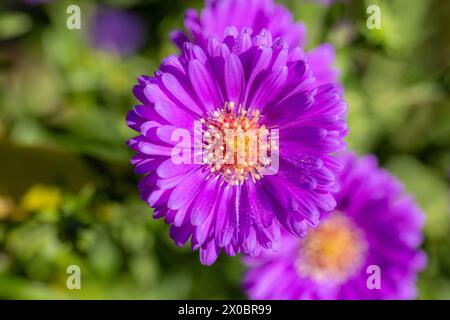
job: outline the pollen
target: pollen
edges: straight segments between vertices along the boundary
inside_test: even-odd
[[[201,119],[203,134],[203,164],[209,166],[210,176],[219,175],[223,178],[223,182],[226,182],[231,185],[241,185],[250,178],[255,182],[263,177],[264,168],[270,166],[271,162],[270,158],[271,150],[278,150],[278,146],[275,141],[270,139],[269,131],[265,126],[260,124],[261,116],[259,110],[256,109],[250,112],[241,106],[237,106],[232,102],[226,102],[222,108],[209,114],[209,116]]]
[[[305,239],[301,240],[300,251],[296,266],[300,275],[311,278],[318,282],[343,283],[358,271],[362,266],[367,249],[367,245],[362,232],[356,224],[343,214],[339,212],[335,212],[329,218],[325,220],[315,229],[310,231]]]

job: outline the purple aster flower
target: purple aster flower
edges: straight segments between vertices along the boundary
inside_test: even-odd
[[[274,38],[283,38],[292,50],[299,46],[304,47],[306,43],[306,26],[302,23],[293,21],[293,17],[289,10],[271,0],[206,0],[206,5],[199,15],[193,8],[186,12],[184,25],[189,34],[177,30],[171,33],[172,40],[182,51],[184,42],[191,41],[206,50],[209,37],[216,37],[218,42],[223,40],[224,30],[232,26],[239,30],[250,28],[257,34],[264,30],[268,30]],[[305,54],[305,59],[309,59],[308,64],[315,75],[316,81],[321,84],[336,82],[339,72],[331,67],[335,58],[334,48],[328,44],[324,44]]]
[[[294,23],[292,15],[288,9],[281,5],[275,4],[273,0],[206,0],[205,8],[198,14],[195,10],[191,9],[186,12],[184,25],[192,36],[193,42],[201,46],[206,46],[209,36],[216,36],[220,42],[224,31],[228,26],[233,26],[239,30],[243,28],[250,27],[257,34],[265,29],[271,32],[274,38],[280,37],[286,40],[288,44],[291,48],[306,44],[306,29],[304,23]]]
[[[337,178],[342,187],[336,195],[337,206],[335,211],[323,218],[320,224],[303,239],[298,239],[283,233],[281,250],[277,253],[265,252],[258,258],[247,258],[249,270],[245,278],[244,286],[250,298],[257,299],[411,299],[415,297],[415,285],[416,273],[425,267],[426,257],[418,248],[422,241],[422,228],[424,221],[424,216],[411,197],[405,194],[400,183],[386,171],[378,167],[374,156],[359,158],[352,154],[343,155],[344,169]],[[379,266],[379,286],[374,286],[378,280],[368,279]]]
[[[31,5],[35,5],[39,4],[48,3],[54,0],[23,0],[24,3]]]
[[[345,149],[344,137],[347,133],[347,125],[344,119],[347,109],[339,87],[333,84],[318,84],[300,47],[290,51],[286,42],[280,39],[273,41],[270,32],[264,30],[254,36],[249,28],[239,33],[235,28],[227,28],[222,42],[210,37],[206,50],[186,41],[181,55],[167,57],[153,77],[141,76],[133,90],[140,103],[127,115],[127,125],[140,134],[129,141],[129,146],[138,153],[131,159],[137,174],[145,174],[139,185],[142,197],[154,210],[154,218],[163,218],[171,225],[170,235],[177,245],[183,245],[190,239],[193,250],[200,249],[200,261],[208,266],[214,262],[222,249],[230,256],[240,252],[257,256],[262,248],[278,248],[281,228],[297,236],[304,236],[309,226],[318,224],[321,213],[335,209],[335,202],[332,192],[336,192],[335,173],[340,164],[331,154]],[[178,138],[179,132],[189,134],[188,140]],[[182,153],[184,161],[176,158]]]
[[[145,25],[141,18],[134,13],[107,7],[100,7],[95,17],[91,28],[90,39],[92,46],[98,49],[106,51],[123,56],[132,54],[141,48],[145,41],[146,33]]]

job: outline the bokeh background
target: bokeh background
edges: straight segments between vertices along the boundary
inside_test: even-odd
[[[171,0],[50,1],[46,0],[2,0],[0,6],[0,299],[166,299],[245,298],[239,286],[243,268],[239,257],[221,257],[213,267],[200,266],[197,255],[188,248],[177,248],[170,241],[165,223],[151,219],[151,211],[139,198],[136,186],[138,179],[129,163],[131,153],[124,142],[134,134],[125,124],[125,113],[136,104],[131,89],[140,74],[152,74],[163,57],[175,51],[168,38],[170,29],[182,27],[183,11],[188,7],[200,8],[203,1]],[[351,132],[347,141],[360,154],[370,152],[379,156],[380,163],[403,181],[407,190],[413,194],[427,215],[424,248],[429,256],[428,268],[418,276],[419,299],[450,299],[450,98],[450,0],[357,0],[325,6],[312,1],[287,0],[282,2],[291,9],[296,19],[305,21],[308,27],[309,49],[323,42],[331,42],[337,49],[337,63],[350,107],[348,120]],[[366,26],[366,7],[377,3],[382,9],[382,30],[368,30]],[[81,6],[82,30],[70,30],[66,28],[67,7],[73,3]],[[66,269],[71,263],[81,267],[81,290],[68,290]]]

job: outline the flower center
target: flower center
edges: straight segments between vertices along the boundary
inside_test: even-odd
[[[261,179],[263,175],[263,169],[271,165],[270,155],[272,150],[278,150],[278,145],[269,137],[269,130],[263,125],[259,124],[260,116],[259,109],[249,112],[241,106],[235,108],[234,102],[226,102],[223,108],[215,111],[209,116],[201,120],[203,133],[203,164],[210,166],[211,175],[219,174],[231,185],[238,185],[243,183],[250,178],[254,181]]]
[[[320,282],[329,282],[340,283],[344,282],[357,272],[362,266],[367,249],[367,244],[361,229],[348,218],[339,212],[335,212],[329,218],[325,220],[315,229],[310,231],[306,237],[301,241],[300,250],[300,254],[296,264],[298,272],[303,276],[309,277]]]

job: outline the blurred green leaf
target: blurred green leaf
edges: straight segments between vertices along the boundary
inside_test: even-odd
[[[425,212],[427,219],[425,229],[426,235],[431,238],[443,238],[449,236],[450,224],[449,204],[450,204],[448,184],[444,181],[434,172],[413,158],[406,156],[396,156],[388,162],[387,167],[392,173],[399,177],[401,181],[405,183],[407,191],[412,193],[416,198],[418,202]]]
[[[0,40],[8,39],[19,36],[27,32],[31,29],[32,25],[32,21],[27,14],[18,12],[5,12],[0,14]]]

